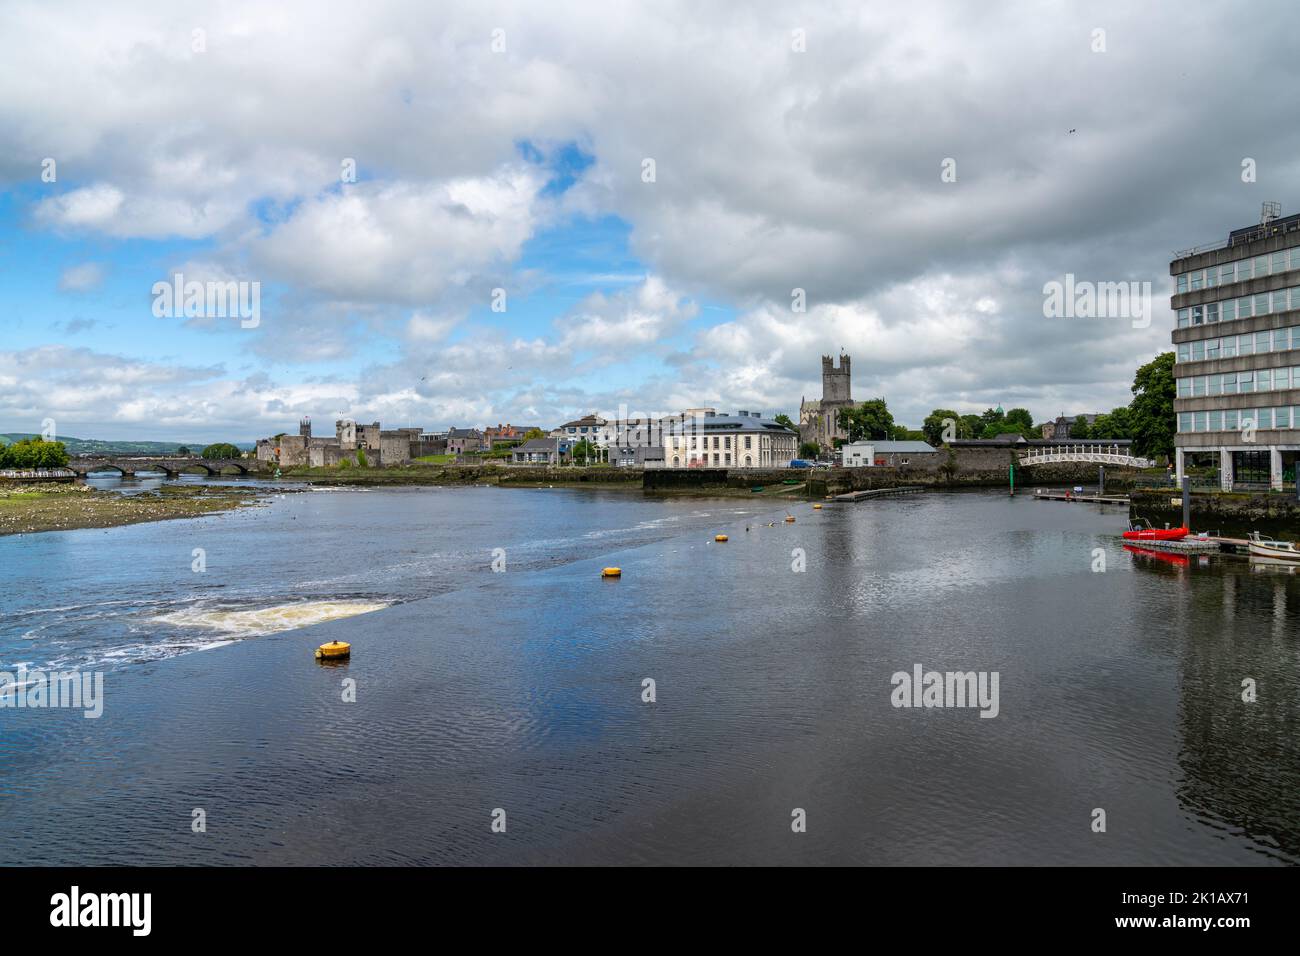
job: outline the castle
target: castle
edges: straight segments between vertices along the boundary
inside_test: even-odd
[[[346,458],[352,458],[361,450],[370,465],[404,464],[417,457],[446,452],[446,438],[424,434],[420,428],[405,428],[382,430],[379,422],[359,424],[350,420],[337,420],[335,438],[313,437],[310,418],[300,420],[298,436],[285,434],[259,440],[257,444],[257,459],[288,467],[298,466],[327,467],[336,465]]]
[[[822,356],[822,396],[820,400],[801,399],[799,418],[800,443],[815,443],[823,453],[833,450],[836,441],[848,441],[848,432],[839,425],[839,414],[841,410],[852,407],[851,388],[851,359],[848,354],[840,355],[838,368],[831,356]]]

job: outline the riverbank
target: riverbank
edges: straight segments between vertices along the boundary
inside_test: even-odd
[[[166,485],[155,491],[126,495],[97,490],[82,484],[43,483],[39,484],[0,483],[0,535],[27,534],[48,531],[114,527],[138,523],[201,516],[253,505],[266,495],[267,491],[223,486]]]

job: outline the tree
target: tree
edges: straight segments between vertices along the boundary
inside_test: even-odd
[[[191,455],[191,450],[186,446],[182,445],[177,448],[176,454],[180,456],[187,456]]]
[[[793,430],[798,430],[797,426],[787,414],[783,413],[779,413],[773,419],[775,423],[782,425]]]
[[[578,441],[572,448],[570,455],[571,459],[576,462],[581,459],[585,465],[592,460],[600,461],[601,458],[600,449],[586,438]]]
[[[524,436],[525,440],[529,440],[538,439],[546,437],[542,430],[539,428],[533,428],[528,430]]]
[[[1175,396],[1174,365],[1174,351],[1159,353],[1151,362],[1137,368],[1132,391],[1135,397],[1129,405],[1134,454],[1145,457],[1172,456],[1174,452],[1175,416],[1173,405]]]
[[[1078,415],[1070,430],[1069,438],[1082,439],[1086,439],[1092,437],[1088,420],[1085,415]]]
[[[1035,437],[1036,433],[1033,417],[1027,409],[1017,407],[1007,411],[1004,419],[1005,431],[1014,431],[1025,437]]]
[[[888,440],[892,436],[894,428],[893,416],[889,411],[885,399],[875,398],[855,407],[841,410],[839,414],[839,425],[848,432],[850,441],[873,440]]]
[[[958,425],[958,437],[971,439],[981,437],[984,426],[980,416],[971,414],[961,416]]]
[[[1096,439],[1123,439],[1132,437],[1132,415],[1130,409],[1126,406],[1120,406],[1108,413],[1104,413],[1098,416],[1089,428],[1089,437]]]
[[[48,469],[66,466],[68,457],[64,443],[45,441],[38,436],[20,440],[8,446],[0,446],[0,467],[20,469]]]
[[[820,446],[814,442],[805,442],[800,445],[799,454],[799,458],[812,460],[816,459],[820,452]]]
[[[242,457],[242,453],[238,447],[229,443],[217,443],[206,446],[201,453],[201,457],[209,460],[218,459],[237,458]]]
[[[365,449],[359,446],[356,450],[356,460],[359,467],[364,468],[369,467],[368,459],[365,453]]]
[[[950,437],[955,438],[959,437],[959,417],[956,411],[949,409],[934,409],[923,421],[922,430],[928,443],[934,446],[939,446],[945,443],[945,429],[944,420],[949,420],[953,423]]]

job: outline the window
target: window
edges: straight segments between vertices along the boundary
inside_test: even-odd
[[[1219,281],[1220,285],[1228,284],[1234,282],[1234,264],[1230,263],[1220,267],[1219,274]]]
[[[1224,411],[1224,429],[1227,431],[1235,431],[1238,427],[1238,411],[1230,409]]]
[[[1196,341],[1191,343],[1191,357],[1192,361],[1203,361],[1205,356],[1204,341]]]
[[[1191,384],[1192,380],[1189,376],[1176,379],[1177,397],[1182,398],[1190,397],[1191,393]]]
[[[1260,369],[1255,372],[1255,386],[1256,390],[1261,392],[1270,390],[1272,386],[1272,375],[1271,370],[1265,369]]]
[[[727,435],[724,439],[724,448],[729,449],[731,448],[731,437]]]
[[[1258,316],[1268,314],[1269,310],[1269,297],[1268,293],[1259,293],[1254,296],[1253,303],[1254,315]]]
[[[1223,394],[1237,394],[1237,377],[1236,373],[1228,373],[1223,375]]]
[[[1211,431],[1223,431],[1223,415],[1222,411],[1211,411],[1209,414],[1209,422],[1208,429]]]
[[[1267,331],[1263,331],[1255,333],[1255,354],[1269,353],[1271,345],[1271,333]]]
[[[1208,412],[1201,411],[1193,413],[1195,426],[1194,430],[1200,432],[1208,431]]]
[[[1223,392],[1224,377],[1221,373],[1208,376],[1207,394],[1214,396],[1221,395]]]
[[[1193,397],[1203,397],[1206,393],[1207,380],[1205,376],[1198,376],[1193,379]]]
[[[752,463],[752,457],[749,455],[745,455],[745,466],[750,467]]]
[[[1220,308],[1221,321],[1230,321],[1236,318],[1236,307],[1235,300],[1226,300],[1218,304]]]
[[[1258,278],[1268,274],[1268,256],[1259,256],[1254,258],[1254,276]]]
[[[1199,270],[1191,274],[1191,289],[1194,291],[1202,288],[1203,284],[1204,270]]]
[[[1188,291],[1188,274],[1181,274],[1177,276],[1177,293],[1184,293]]]
[[[1238,389],[1239,393],[1250,393],[1254,391],[1254,372],[1238,372]]]
[[[1252,264],[1251,260],[1247,259],[1237,261],[1236,266],[1237,281],[1242,281],[1250,279],[1253,275]]]
[[[724,463],[729,466],[731,463],[731,457],[732,457],[730,453],[726,453],[724,457]]]
[[[1192,418],[1191,413],[1184,412],[1179,414],[1178,419],[1178,432],[1191,432]]]
[[[1179,309],[1177,313],[1177,326],[1180,328],[1187,327],[1190,323],[1190,309],[1183,308],[1185,309]]]
[[[744,447],[747,451],[751,448],[752,436],[745,436],[744,441]]]
[[[1190,360],[1190,343],[1180,343],[1177,347],[1177,362],[1186,362]]]
[[[1211,323],[1218,323],[1220,314],[1219,303],[1210,303],[1205,306],[1206,312],[1206,322]]]
[[[1204,323],[1204,306],[1192,306],[1192,325],[1199,325]]]
[[[1272,253],[1270,267],[1273,274],[1281,273],[1286,270],[1287,252],[1285,250]]]

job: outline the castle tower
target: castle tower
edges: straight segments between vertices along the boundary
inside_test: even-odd
[[[823,405],[839,403],[851,404],[851,357],[846,354],[840,356],[838,369],[831,356],[822,356],[822,370],[823,388],[822,401]]]
[[[303,417],[300,421],[299,433],[301,438],[310,439],[311,435],[311,423],[309,417]]]

